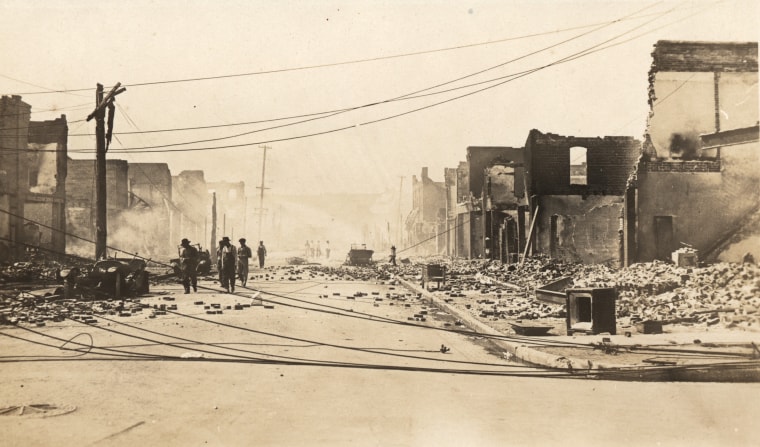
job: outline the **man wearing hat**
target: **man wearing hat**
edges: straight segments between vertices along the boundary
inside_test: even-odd
[[[220,242],[220,246],[217,252],[217,261],[221,285],[227,292],[234,292],[235,280],[235,274],[237,258],[235,247],[230,242],[229,237],[224,236]]]
[[[182,278],[182,283],[186,294],[190,294],[190,286],[192,285],[194,292],[197,292],[197,276],[198,254],[198,250],[194,247],[190,245],[190,241],[186,238],[182,238],[180,246],[180,263]]]
[[[246,239],[244,238],[239,239],[240,246],[237,251],[238,267],[238,276],[241,281],[241,285],[245,287],[247,283],[248,271],[248,266],[249,260],[252,256],[252,252],[250,247],[246,245]]]

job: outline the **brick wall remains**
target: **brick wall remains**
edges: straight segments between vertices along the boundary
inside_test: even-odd
[[[689,72],[758,72],[758,42],[708,42],[686,41],[672,41],[662,40],[657,42],[652,55],[653,59],[652,72],[662,71]]]
[[[526,181],[530,195],[623,195],[627,180],[634,168],[641,149],[640,141],[628,136],[603,137],[567,137],[549,133],[545,134],[535,129],[530,132],[525,146]],[[587,185],[570,184],[570,150],[573,146],[587,148]]]

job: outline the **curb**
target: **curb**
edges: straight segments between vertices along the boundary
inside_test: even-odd
[[[586,359],[569,358],[548,353],[534,349],[526,343],[497,339],[493,339],[489,341],[504,351],[508,352],[510,356],[522,362],[552,369],[566,370],[570,372],[576,372],[598,370],[607,370],[624,369],[631,372],[636,370],[629,365],[624,365],[596,363]],[[463,322],[465,326],[476,332],[488,335],[505,336],[505,335],[482,322],[470,314],[452,306],[416,284],[404,278],[395,277],[401,284],[408,289],[425,297],[433,305],[451,314]]]

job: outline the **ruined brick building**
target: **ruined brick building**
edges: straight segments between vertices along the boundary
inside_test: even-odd
[[[415,176],[412,177],[412,209],[406,219],[407,247],[414,247],[414,252],[421,254],[439,254],[445,252],[446,242],[445,230],[446,222],[446,190],[444,182],[436,182],[428,177],[428,167],[422,167],[420,179]]]
[[[109,238],[129,251],[136,252],[148,257],[167,257],[176,253],[175,247],[179,242],[179,238],[172,234],[172,220],[178,212],[173,202],[172,178],[168,163],[128,163],[129,191],[129,202],[128,209],[123,211],[119,217],[116,225],[110,225]]]
[[[524,204],[519,200],[524,200],[523,173],[523,149],[517,148],[490,146],[471,146],[466,149],[467,161],[461,162],[458,168],[445,170],[446,184],[446,209],[448,237],[448,254],[455,257],[500,259],[504,261],[509,253],[518,251],[517,245],[506,243],[517,240],[517,230],[511,222],[518,220],[518,210]]]
[[[74,159],[68,158],[68,173],[66,191],[66,199],[67,203],[66,216],[68,232],[67,241],[67,252],[87,257],[94,257],[95,224],[96,220],[95,173],[95,160],[89,159]],[[109,228],[113,228],[113,224],[129,206],[129,183],[128,164],[127,160],[106,159],[106,182],[107,191],[106,195],[107,217]],[[108,246],[114,246],[112,236],[109,231]]]
[[[0,212],[0,262],[21,258],[28,251],[41,251],[53,257],[64,253],[66,224],[65,215],[66,202],[65,193],[67,170],[67,150],[68,128],[65,114],[54,120],[39,122],[31,121],[31,106],[22,101],[20,96],[3,96],[0,100]]]
[[[526,250],[570,261],[624,265],[658,259],[669,260],[673,251],[687,244],[704,255],[737,262],[747,250],[760,260],[760,149],[758,139],[757,43],[728,43],[659,41],[654,48],[649,90],[650,116],[643,144],[630,136],[584,137],[564,136],[532,130],[523,148],[468,147],[467,161],[445,171],[447,239],[448,255],[470,258],[484,257],[512,263]]]
[[[176,210],[172,219],[172,229],[173,239],[186,237],[195,243],[201,243],[204,249],[209,247],[210,240],[205,240],[206,230],[209,226],[207,221],[210,214],[211,201],[203,170],[181,171],[178,175],[172,177],[172,193],[175,200]]]
[[[531,220],[535,220],[531,243],[533,252],[547,253],[556,258],[587,263],[607,263],[616,265],[620,263],[622,240],[621,230],[626,183],[640,153],[640,142],[631,137],[580,137],[545,134],[535,129],[530,132],[525,146],[526,186],[530,204]]]
[[[25,235],[25,243],[44,248],[52,253],[61,254],[66,252],[66,201],[67,151],[68,129],[66,115],[56,119],[38,122],[31,120],[29,124],[27,162],[29,189],[25,199],[24,212],[27,228]]]
[[[209,194],[215,194],[216,200],[216,213],[217,219],[216,223],[217,229],[216,234],[218,239],[224,236],[228,236],[232,240],[236,242],[238,238],[243,237],[253,240],[248,233],[248,227],[250,223],[247,219],[247,200],[245,194],[245,182],[213,182],[207,184]],[[213,245],[216,246],[217,242]]]
[[[758,47],[756,42],[737,43],[660,41],[655,46],[650,74],[649,102],[651,109],[643,154],[626,192],[625,263],[670,258],[670,253],[684,244],[697,249],[704,258],[712,256],[760,210],[760,148],[758,141]],[[760,255],[760,238],[756,225],[749,235],[755,234],[754,242],[737,251],[730,260],[738,261],[745,250],[753,252],[757,260]]]

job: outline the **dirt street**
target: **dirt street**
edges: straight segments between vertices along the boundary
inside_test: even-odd
[[[434,309],[400,286],[374,281],[365,282],[297,269],[252,269],[253,281],[235,295],[223,294],[214,282],[202,279],[200,293],[184,295],[178,283],[151,288],[151,296],[139,299],[144,308],[128,316],[102,315],[94,326],[69,320],[37,328],[2,327],[0,374],[0,436],[8,446],[257,445],[374,445],[601,445],[613,441],[626,445],[754,445],[760,432],[754,420],[760,407],[760,384],[634,383],[552,378],[551,373],[509,362],[480,338],[450,332],[458,328],[452,318]]]

